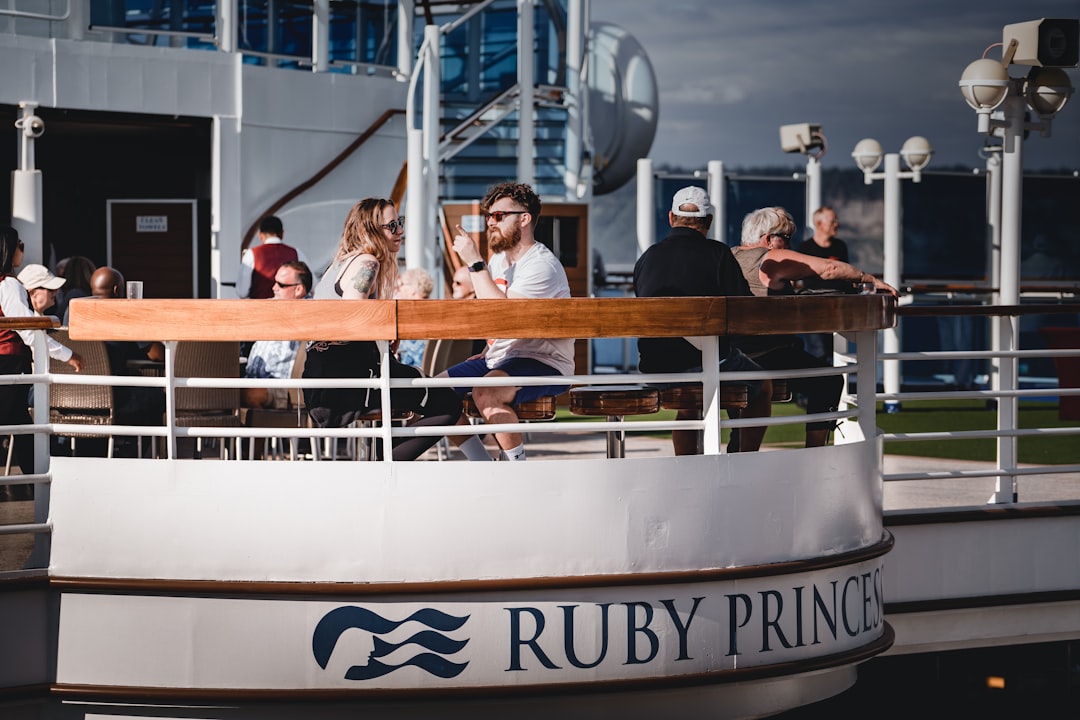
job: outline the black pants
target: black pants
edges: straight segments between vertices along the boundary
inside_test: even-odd
[[[792,378],[787,382],[792,391],[804,395],[807,399],[807,414],[836,411],[843,385],[843,379],[838,375],[816,377]],[[776,349],[753,358],[765,370],[792,370],[805,368],[828,367],[832,365],[831,361],[816,357],[797,346],[789,346]],[[834,426],[834,421],[819,421],[806,424],[808,430],[822,429],[831,430]]]
[[[29,398],[29,385],[5,385],[0,387],[0,425],[31,424],[31,419],[28,408]],[[14,435],[14,457],[24,473],[34,473],[34,436],[30,434]],[[22,374],[31,372],[31,359],[29,355],[0,355],[0,375]]]
[[[367,412],[381,408],[381,394],[379,388],[329,389],[305,388],[304,395],[310,417],[318,427],[344,427],[359,419]],[[380,373],[377,362],[378,353],[364,347],[368,343],[350,343],[330,347],[320,352],[309,348],[303,376],[307,378],[377,377]],[[410,411],[421,418],[410,422],[410,426],[454,425],[462,413],[462,401],[450,387],[394,389],[391,393],[391,408],[396,411]],[[439,435],[394,439],[392,454],[394,460],[414,460],[439,441]],[[418,378],[423,376],[417,368],[402,364],[391,357],[391,378]]]

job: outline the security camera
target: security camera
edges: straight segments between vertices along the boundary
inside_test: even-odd
[[[34,139],[39,138],[44,134],[45,128],[45,124],[43,119],[36,115],[33,115],[20,119],[15,123],[17,128],[21,128],[25,136]]]
[[[1012,41],[1017,42],[1010,63],[1027,66],[1067,68],[1076,67],[1080,58],[1080,19],[1043,19],[1006,25],[1003,29],[1003,52],[1008,54]]]
[[[820,125],[805,123],[780,126],[780,141],[783,152],[793,153],[797,152],[808,154],[813,150],[824,148],[824,138]]]

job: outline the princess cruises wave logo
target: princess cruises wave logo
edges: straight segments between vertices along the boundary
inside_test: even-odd
[[[446,679],[456,677],[467,667],[468,662],[456,663],[445,657],[459,652],[469,643],[468,639],[456,640],[444,634],[461,628],[470,616],[457,617],[431,608],[422,608],[401,621],[389,620],[370,610],[354,606],[343,606],[330,611],[318,623],[313,634],[312,648],[315,659],[321,668],[326,669],[339,640],[347,631],[358,630],[371,640],[366,647],[368,655],[356,659],[367,661],[350,666],[344,677],[349,680],[368,680],[381,677],[407,666],[415,666],[435,676]],[[428,629],[418,631],[399,642],[389,642],[379,636],[391,633],[407,623],[416,623]],[[395,662],[386,659],[392,654],[402,660]]]

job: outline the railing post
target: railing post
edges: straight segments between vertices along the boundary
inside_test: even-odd
[[[884,264],[883,272],[884,281],[896,288],[900,287],[902,279],[902,240],[901,235],[902,199],[900,183],[900,156],[896,153],[887,153],[884,158],[884,210],[885,216],[883,246]],[[886,393],[899,393],[901,388],[901,372],[900,361],[895,359],[883,360],[883,385]],[[900,330],[898,321],[897,325],[883,330],[883,349],[886,354],[894,354],[900,352]],[[901,405],[898,400],[885,400],[885,410],[889,413],[899,412]]]
[[[392,422],[393,412],[390,387],[391,373],[390,341],[376,341],[381,357],[380,387],[381,415],[382,421],[379,429],[383,446],[383,462],[392,462]]]
[[[41,432],[35,427],[34,438],[34,464],[30,472],[37,474],[49,473],[50,468],[50,433]],[[34,385],[34,396],[33,417],[35,426],[50,424],[50,382],[41,382]],[[34,522],[39,524],[48,522],[51,491],[51,484],[38,482],[34,486]],[[50,558],[51,536],[47,533],[35,533],[34,546],[26,567],[48,567]],[[45,374],[50,372],[49,357],[46,342],[46,334],[43,330],[34,332],[33,367],[33,374]],[[28,470],[23,468],[24,473]]]
[[[856,348],[856,377],[858,392],[857,417],[863,440],[872,440],[877,433],[876,420],[876,391],[877,331],[860,331],[855,334]],[[846,395],[847,376],[845,375],[845,395]]]
[[[707,455],[720,453],[722,447],[720,422],[719,373],[720,361],[718,341],[717,337],[701,337],[694,340],[693,344],[698,345],[702,348],[703,388],[703,417],[705,424],[704,430],[703,453]]]
[[[176,391],[175,370],[175,356],[177,345],[177,341],[166,341],[164,344],[165,348],[164,365],[164,375],[166,379],[165,392],[165,416],[167,432],[166,437],[166,457],[171,460],[177,459],[176,436],[176,410],[175,395]]]

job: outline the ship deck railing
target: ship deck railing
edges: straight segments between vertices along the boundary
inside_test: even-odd
[[[581,374],[513,379],[516,385],[600,385],[702,383],[707,390],[701,420],[636,419],[631,423],[602,421],[410,427],[378,422],[365,427],[325,428],[282,428],[177,426],[172,393],[178,388],[375,388],[386,396],[393,390],[412,387],[459,387],[466,383],[450,378],[390,379],[268,379],[177,377],[173,363],[177,341],[235,341],[241,338],[290,339],[341,332],[335,311],[348,308],[343,315],[355,315],[351,306],[306,301],[286,331],[280,326],[280,306],[244,301],[122,300],[103,305],[79,303],[69,330],[73,339],[125,340],[162,334],[161,316],[204,314],[203,322],[178,324],[175,339],[164,340],[166,355],[162,377],[51,374],[39,365],[31,375],[0,376],[0,384],[37,384],[35,417],[48,418],[48,385],[53,383],[124,386],[159,387],[166,391],[166,420],[162,426],[96,425],[93,432],[110,435],[165,438],[165,458],[178,458],[177,441],[182,438],[265,438],[286,435],[291,438],[382,438],[483,434],[517,431],[535,433],[667,432],[678,429],[706,431],[705,453],[722,453],[718,428],[799,424],[815,420],[839,421],[858,416],[854,395],[835,413],[721,421],[719,413],[718,383],[818,375],[843,375],[857,371],[855,364],[826,368],[783,371],[739,372]],[[450,339],[461,336],[520,333],[522,328],[530,328],[531,337],[545,331],[554,336],[575,337],[577,330],[586,330],[590,337],[641,337],[640,329],[661,336],[676,336],[675,326],[694,332],[715,331],[728,322],[713,299],[696,299],[678,309],[670,300],[589,299],[564,301],[559,312],[590,318],[585,304],[602,308],[603,327],[596,325],[596,317],[569,326],[564,319],[552,324],[544,301],[524,301],[542,309],[524,314],[521,301],[499,329],[474,316],[465,322],[449,322],[456,309],[474,310],[478,305],[455,305],[454,301],[413,303],[411,310],[438,310],[417,318],[418,327],[398,335],[402,339],[425,335]],[[86,433],[86,425],[37,421],[31,429],[40,436]],[[347,340],[376,340],[385,358],[389,352],[389,338],[369,323]],[[410,305],[405,301],[370,302],[382,309],[374,315],[393,315],[393,323],[401,324],[395,313]],[[642,302],[650,304],[649,318],[632,321],[629,329],[625,320]],[[720,366],[715,340],[706,350],[705,368]],[[505,386],[507,381],[497,378],[472,378],[468,386]],[[791,332],[795,325],[774,324],[769,333]],[[307,321],[317,317],[329,328],[321,333]],[[24,426],[0,426],[0,435],[28,429]],[[258,318],[262,310],[269,311],[261,328]],[[887,304],[883,299],[875,311],[881,316]],[[877,329],[860,325],[858,330],[872,333]],[[224,310],[226,317],[214,318],[215,310]],[[488,304],[486,316],[500,308]],[[831,316],[834,311],[822,305],[822,311]],[[788,313],[778,306],[777,317]]]

